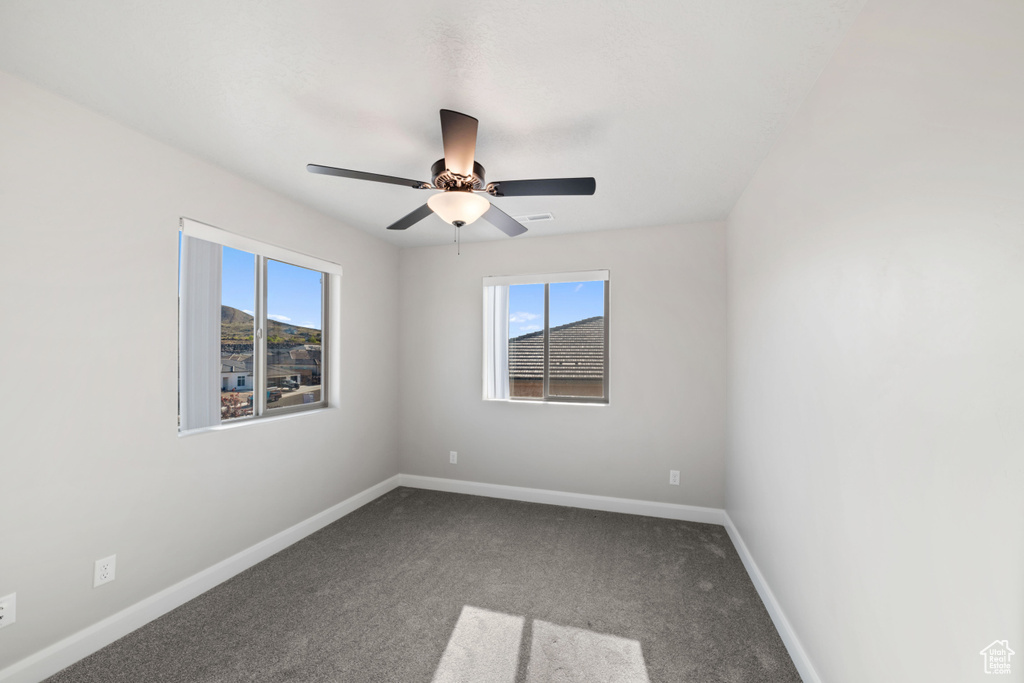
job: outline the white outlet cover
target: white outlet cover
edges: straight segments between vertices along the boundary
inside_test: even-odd
[[[114,580],[116,575],[116,555],[113,555],[96,561],[94,569],[94,588]]]
[[[457,452],[455,451],[450,451],[450,464],[457,464]]]
[[[16,593],[13,593],[0,598],[0,628],[8,626],[16,622]]]
[[[679,477],[680,473],[676,470],[670,470],[670,479],[669,481],[670,485],[679,485]]]

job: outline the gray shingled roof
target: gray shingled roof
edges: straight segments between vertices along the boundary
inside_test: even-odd
[[[321,347],[318,345],[306,345],[292,348],[289,352],[292,359],[296,361],[304,361],[317,363],[321,361],[322,355]]]
[[[221,373],[248,373],[251,369],[245,360],[235,359],[236,358],[224,359],[222,357],[222,364]]]
[[[551,328],[549,371],[552,379],[567,379],[572,378],[599,379],[603,377],[604,363],[604,316],[598,316]],[[543,379],[543,332],[539,331],[509,339],[509,375],[511,379]]]

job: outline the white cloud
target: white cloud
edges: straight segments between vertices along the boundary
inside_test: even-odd
[[[541,326],[537,325],[525,325],[518,328],[521,333],[525,333],[530,332],[541,330]]]
[[[242,309],[244,313],[251,315],[254,315],[254,311],[245,309]]]
[[[282,322],[290,322],[291,318],[281,315],[271,314],[266,317]]]
[[[509,322],[514,323],[519,323],[528,322],[541,316],[536,314],[525,312],[517,312],[511,314],[509,318]]]
[[[577,284],[573,291],[576,292],[578,292],[583,288],[584,284],[584,283],[580,282],[582,283]]]

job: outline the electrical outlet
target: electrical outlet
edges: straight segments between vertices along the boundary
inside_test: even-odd
[[[16,620],[16,592],[0,598],[0,628],[13,624]]]
[[[455,451],[450,451],[450,464],[457,464],[457,452]]]
[[[96,561],[94,569],[94,588],[106,583],[113,581],[115,579],[116,563],[116,555],[113,555]]]
[[[677,470],[670,470],[670,476],[669,481],[670,485],[680,485],[680,472]]]

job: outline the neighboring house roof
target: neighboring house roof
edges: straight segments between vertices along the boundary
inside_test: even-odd
[[[315,368],[310,366],[280,365],[269,365],[267,368],[267,374],[268,378],[274,378],[289,377],[295,375],[311,374]]]
[[[300,345],[290,349],[271,349],[268,353],[268,373],[270,377],[288,376],[293,374],[310,373],[318,371],[321,359],[321,351],[319,346],[311,345]],[[223,355],[221,359],[222,373],[252,373],[253,354],[235,354]]]
[[[604,370],[604,319],[602,315],[551,328],[549,347],[549,376],[554,379],[602,379]],[[514,379],[543,379],[543,332],[539,331],[509,339],[509,378]]]
[[[222,359],[222,373],[246,373],[251,371],[246,365],[245,361],[229,359]]]
[[[277,365],[298,367],[299,366],[307,366],[314,367],[318,365],[319,361],[319,353],[310,350],[307,346],[301,345],[285,349],[280,348],[268,350],[268,363]]]
[[[318,345],[305,345],[291,349],[289,353],[293,360],[300,360],[311,361],[317,364],[321,359],[321,347]]]
[[[222,353],[221,359],[222,373],[252,373],[252,354],[233,353],[229,354]]]

